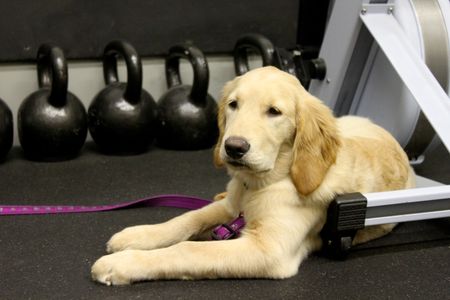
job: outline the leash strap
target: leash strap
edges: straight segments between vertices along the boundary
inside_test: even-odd
[[[0,215],[26,215],[49,214],[74,213],[96,212],[107,211],[143,206],[154,207],[173,207],[191,209],[197,209],[207,205],[212,201],[196,197],[177,195],[160,195],[156,196],[123,203],[110,205],[80,206],[70,205],[0,205]]]
[[[183,208],[193,210],[203,207],[211,203],[211,201],[197,197],[171,194],[169,195],[160,195],[128,202],[110,205],[79,206],[73,205],[0,205],[0,216],[15,215],[31,215],[52,214],[75,213],[82,213],[108,211],[116,210],[135,207],[170,207]],[[212,239],[219,240],[224,240],[234,238],[239,236],[240,232],[245,225],[244,217],[240,216],[238,218],[227,224],[220,225],[213,230]]]

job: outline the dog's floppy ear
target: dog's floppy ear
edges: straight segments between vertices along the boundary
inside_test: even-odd
[[[214,163],[216,167],[222,167],[224,163],[220,157],[220,149],[222,142],[223,137],[225,128],[225,115],[226,101],[229,95],[232,91],[236,85],[237,78],[233,80],[226,83],[223,89],[221,98],[219,102],[218,113],[218,119],[217,117],[219,132],[219,137],[214,149]]]
[[[303,195],[307,195],[314,191],[322,182],[330,166],[335,162],[337,153],[340,143],[339,134],[337,128],[336,120],[329,108],[319,100],[310,94],[298,83],[296,90],[296,134],[293,147],[293,163],[291,167],[291,176],[298,192]]]

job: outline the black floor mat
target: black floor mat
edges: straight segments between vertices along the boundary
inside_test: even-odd
[[[185,210],[172,208],[134,208],[112,212],[56,215],[26,216],[0,216],[0,299],[246,299],[450,299],[450,228],[448,219],[401,224],[389,237],[355,248],[346,261],[334,261],[314,254],[303,263],[297,276],[286,280],[242,280],[164,281],[140,283],[125,287],[106,287],[90,280],[90,267],[97,258],[104,254],[104,244],[113,233],[127,226],[140,224],[161,222],[180,214]],[[144,154],[136,156],[107,156],[97,153],[92,144],[88,144],[79,158],[68,162],[50,163],[29,162],[23,158],[19,148],[15,148],[5,163],[0,165],[0,204],[108,204],[137,199],[157,194],[178,193],[210,198],[224,189],[227,179],[226,171],[213,168],[211,150],[184,152],[167,151],[155,148]],[[436,150],[432,160],[419,167],[418,172],[446,183],[450,183],[450,160],[445,150],[442,146]]]

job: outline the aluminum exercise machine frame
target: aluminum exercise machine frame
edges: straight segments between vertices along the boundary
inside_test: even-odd
[[[342,41],[341,52],[342,57],[336,57],[340,50],[326,48],[322,49],[320,55],[327,63],[327,72],[332,72],[327,75],[333,76],[333,68],[329,69],[329,60],[327,56],[332,55],[334,61],[338,64],[348,63],[353,40],[353,44],[359,28],[364,25],[384,53],[403,82],[409,90],[446,148],[450,151],[450,100],[438,81],[406,37],[405,33],[393,15],[395,8],[395,0],[350,0],[346,0],[344,6],[352,6],[353,12],[357,11],[358,15],[353,23],[349,19],[349,11],[342,11],[342,7],[338,6],[337,1],[329,22],[328,26],[342,26],[347,39]],[[391,223],[450,217],[450,185],[443,185],[424,178],[416,189],[371,193],[356,193],[339,196],[330,204],[327,223],[323,231],[326,252],[335,257],[345,257],[351,246],[353,237],[356,231],[367,226]],[[330,99],[332,93],[337,91],[329,88],[334,84],[343,84],[325,80],[321,82],[313,82],[310,91],[321,98]],[[322,47],[327,47],[326,36]],[[335,80],[339,78],[335,72]]]

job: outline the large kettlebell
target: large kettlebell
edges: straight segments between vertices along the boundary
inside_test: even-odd
[[[89,130],[92,137],[102,152],[112,154],[138,154],[146,151],[154,138],[155,132],[157,111],[156,104],[151,95],[142,88],[142,66],[140,58],[133,46],[124,41],[112,41],[105,47],[103,55],[103,68],[106,87],[96,95],[88,110],[88,116]],[[117,68],[117,61],[119,54],[126,62],[128,82],[124,83],[118,81]]]
[[[68,75],[67,64],[62,49],[44,43],[38,50],[37,59],[37,67],[39,90],[31,94],[22,102],[18,112],[18,125],[19,139],[25,154],[29,159],[41,161],[54,161],[70,159],[77,156],[86,139],[87,133],[87,120],[85,108],[79,99],[67,90],[68,84]]]
[[[234,60],[235,70],[236,75],[240,76],[249,71],[248,55],[250,51],[257,52],[261,57],[263,66],[276,66],[277,64],[276,59],[277,57],[275,48],[271,41],[264,36],[260,34],[254,33],[250,33],[239,38],[236,42],[233,53]]]
[[[158,145],[165,148],[183,150],[191,150],[209,148],[217,141],[218,134],[217,119],[217,102],[207,93],[209,81],[209,71],[206,59],[202,52],[194,46],[185,44],[171,47],[165,61],[166,77],[169,90],[162,96],[158,102],[159,126],[157,136],[157,141]],[[181,58],[188,59],[192,66],[193,70],[193,86],[182,85],[179,70],[179,62]]]
[[[8,153],[12,146],[13,142],[13,119],[12,112],[4,101],[0,98],[0,162],[4,161]]]

